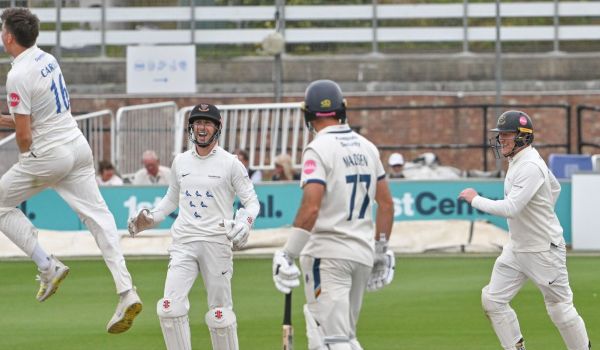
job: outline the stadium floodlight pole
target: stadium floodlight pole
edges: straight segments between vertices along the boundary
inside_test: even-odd
[[[557,54],[560,50],[559,45],[559,28],[560,24],[559,15],[559,4],[558,0],[554,0],[554,12],[553,17],[554,33],[553,52]]]
[[[102,0],[101,7],[101,37],[100,54],[102,58],[106,58],[106,32],[107,28],[106,23],[106,0]]]
[[[494,110],[495,117],[500,115],[500,106],[502,102],[502,62],[501,39],[501,24],[502,26],[500,7],[500,0],[496,0],[496,31],[495,54],[495,68],[496,92],[495,101],[496,107]],[[502,163],[501,159],[496,159],[496,169],[501,171],[502,167]]]
[[[61,12],[62,0],[55,0],[56,8],[56,42],[54,55],[59,62],[61,59],[61,29],[62,25],[61,20]]]
[[[273,77],[274,83],[274,98],[277,103],[281,102],[282,96],[283,75],[282,58],[282,51],[274,55]],[[280,34],[284,35],[285,27],[285,0],[276,0],[275,24],[276,30]],[[285,45],[284,48],[285,51]]]
[[[377,11],[378,5],[378,1],[376,0],[372,0],[372,53],[377,55],[378,51],[378,15]]]
[[[190,40],[192,45],[195,45],[195,21],[196,23],[195,16],[195,2],[194,0],[190,0]]]
[[[468,24],[468,0],[463,0],[463,53],[468,53],[469,49],[469,45]]]

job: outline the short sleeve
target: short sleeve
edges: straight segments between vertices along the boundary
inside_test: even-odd
[[[28,88],[25,83],[23,78],[13,74],[9,74],[6,85],[7,91],[7,105],[8,105],[10,114],[14,115],[15,114],[31,115],[31,88]]]
[[[324,163],[319,155],[315,150],[311,148],[307,148],[304,152],[300,185],[302,187],[309,183],[320,183],[326,186],[326,168]]]

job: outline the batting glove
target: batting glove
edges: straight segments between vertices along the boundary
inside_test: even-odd
[[[249,236],[250,230],[254,220],[243,207],[237,210],[235,217],[235,220],[224,220],[224,225],[227,231],[226,234],[227,238],[233,243],[234,250],[238,250],[244,247],[246,244]]]
[[[293,259],[283,250],[279,250],[275,252],[273,259],[273,280],[277,289],[284,294],[290,293],[292,288],[298,287],[300,284],[300,272]]]
[[[376,291],[391,283],[394,277],[395,267],[395,257],[393,252],[388,247],[387,241],[384,239],[375,242],[375,254],[374,265],[372,269],[370,277],[367,284],[367,291]]]
[[[153,227],[155,223],[154,218],[152,214],[149,209],[144,208],[140,210],[137,216],[130,218],[128,222],[128,230],[131,237],[133,238],[140,232]]]

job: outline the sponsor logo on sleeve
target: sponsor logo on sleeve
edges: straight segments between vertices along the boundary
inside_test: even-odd
[[[9,103],[10,107],[15,107],[19,105],[20,101],[20,97],[16,92],[15,94],[14,92],[9,94]]]
[[[311,159],[307,159],[309,160],[306,160],[303,166],[303,172],[308,175],[309,175],[315,171],[317,166],[317,165],[315,161]]]

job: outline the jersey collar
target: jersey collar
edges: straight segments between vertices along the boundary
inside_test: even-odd
[[[219,144],[215,145],[208,155],[204,156],[199,155],[196,151],[196,149],[194,146],[191,153],[196,157],[200,159],[207,159],[214,155],[218,152],[219,146],[217,145]]]
[[[513,163],[524,157],[533,150],[533,147],[530,145],[523,149],[510,159],[511,162]]]
[[[340,124],[338,125],[334,125],[328,126],[319,131],[317,135],[319,135],[327,133],[347,133],[352,132],[352,131],[348,124]]]
[[[14,65],[23,60],[28,56],[32,54],[33,51],[37,50],[37,45],[33,45],[24,51],[15,58],[13,60],[10,64]]]

